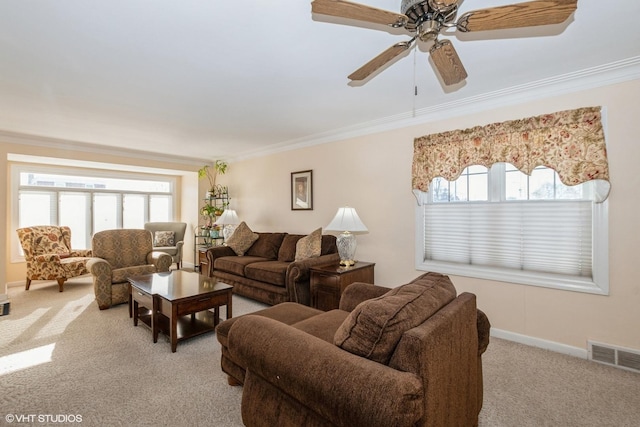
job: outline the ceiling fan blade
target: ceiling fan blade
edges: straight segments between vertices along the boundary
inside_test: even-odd
[[[349,79],[353,81],[359,81],[365,79],[377,70],[395,58],[403,52],[407,50],[412,46],[413,39],[410,41],[397,43],[386,50],[358,69],[348,76]]]
[[[311,2],[312,8],[312,13],[320,14],[351,19],[378,24],[387,25],[391,26],[395,28],[404,26],[409,20],[405,15],[356,3],[339,0],[315,0]]]
[[[467,12],[460,17],[458,21],[458,29],[464,32],[473,31],[495,30],[537,26],[543,25],[558,24],[564,22],[577,8],[577,0],[539,0]]]
[[[460,82],[467,78],[467,73],[453,45],[447,40],[437,41],[430,50],[431,57],[445,85],[449,86]]]

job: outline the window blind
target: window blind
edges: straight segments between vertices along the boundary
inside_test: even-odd
[[[496,203],[433,203],[424,205],[424,260],[467,265],[495,267],[517,270],[560,274],[583,277],[592,277],[592,256],[593,236],[592,229],[593,201],[520,201]]]

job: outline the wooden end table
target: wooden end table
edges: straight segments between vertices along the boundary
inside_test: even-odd
[[[375,263],[363,262],[356,262],[355,265],[349,267],[341,266],[337,263],[322,266],[310,267],[310,281],[311,303],[312,307],[326,311],[338,308],[341,295],[345,288],[353,282],[359,282],[374,283],[374,269]]]
[[[132,277],[128,279],[130,284],[130,314],[133,318],[134,325],[137,326],[139,320],[151,328],[154,344],[158,336],[161,331],[170,337],[172,353],[176,351],[178,342],[201,334],[214,331],[220,320],[219,310],[221,306],[226,306],[226,319],[232,318],[232,286],[203,276],[197,273],[180,270],[175,270],[168,273],[157,273]]]

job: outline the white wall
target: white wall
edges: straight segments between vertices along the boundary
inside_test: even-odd
[[[460,277],[451,277],[459,292],[467,291],[477,294],[479,307],[487,313],[494,328],[585,350],[588,339],[640,350],[640,269],[636,250],[640,233],[638,220],[640,176],[637,171],[640,153],[637,137],[640,133],[640,117],[637,103],[640,98],[640,80],[620,84],[462,116],[296,150],[231,164],[224,181],[231,188],[232,206],[253,230],[261,231],[309,232],[318,227],[327,225],[340,205],[354,206],[371,233],[358,237],[357,259],[376,262],[376,283],[395,287],[421,274],[414,266],[415,240],[414,210],[416,205],[411,189],[411,167],[414,138],[422,135],[533,116],[545,113],[588,106],[602,106],[606,108],[605,123],[612,189],[609,201],[610,232],[610,296],[602,296]],[[290,172],[313,169],[314,187],[314,211],[290,211]]]

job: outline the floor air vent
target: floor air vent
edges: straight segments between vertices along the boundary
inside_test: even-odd
[[[606,364],[628,370],[640,372],[640,351],[633,350],[595,342],[591,341],[588,341],[588,345],[589,359],[597,362]]]

